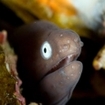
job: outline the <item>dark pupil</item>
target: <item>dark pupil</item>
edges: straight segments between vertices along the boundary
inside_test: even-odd
[[[45,47],[44,50],[45,54],[47,51],[47,49]]]

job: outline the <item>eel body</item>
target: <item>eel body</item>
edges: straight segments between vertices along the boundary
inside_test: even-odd
[[[78,82],[82,72],[82,64],[79,60],[78,62],[77,59],[81,52],[81,48],[83,45],[82,41],[81,41],[79,36],[74,31],[70,30],[61,29],[53,24],[46,21],[38,21],[23,26],[17,29],[13,35],[10,39],[10,42],[12,46],[13,46],[15,51],[18,56],[18,60],[20,64],[20,68],[23,67],[22,72],[19,68],[19,72],[21,79],[22,77],[23,83],[27,87],[26,92],[24,88],[26,97],[28,97],[27,99],[31,97],[31,101],[35,101],[35,97],[36,97],[40,96],[39,100],[41,101],[38,101],[44,104],[42,105],[65,105],[68,101],[70,98],[75,87]],[[39,93],[41,95],[36,95],[36,90]]]

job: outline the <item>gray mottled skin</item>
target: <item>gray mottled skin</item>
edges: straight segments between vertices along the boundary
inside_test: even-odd
[[[70,30],[66,30],[58,28],[58,27],[53,24],[46,21],[38,21],[27,25],[25,25],[19,28],[12,37],[10,42],[11,42],[14,48],[16,53],[18,54],[18,58],[22,66],[24,67],[21,72],[23,73],[22,76],[24,76],[25,80],[22,80],[26,82],[25,84],[28,89],[27,94],[29,91],[28,97],[34,96],[33,97],[31,101],[35,101],[35,95],[36,95],[34,91],[38,91],[39,94],[40,92],[40,102],[41,102],[45,105],[65,105],[70,98],[73,91],[80,77],[82,70],[82,63],[76,60],[80,54],[82,45],[82,43],[78,35],[74,32]],[[50,45],[52,49],[52,54],[50,58],[48,59],[44,59],[41,55],[41,47],[46,40]],[[37,84],[37,90],[35,87]]]

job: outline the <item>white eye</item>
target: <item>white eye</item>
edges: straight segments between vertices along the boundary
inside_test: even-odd
[[[52,49],[50,44],[46,41],[47,42],[44,42],[41,48],[41,54],[44,59],[49,59],[51,57],[52,53]]]

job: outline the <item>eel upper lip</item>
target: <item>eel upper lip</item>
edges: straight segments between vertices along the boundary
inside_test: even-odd
[[[54,67],[49,70],[49,72],[47,72],[45,76],[51,73],[52,73],[57,70],[69,64],[71,63],[69,62],[71,62],[75,60],[76,60],[77,56],[78,55],[71,54],[67,56],[57,63]]]
[[[71,62],[77,59],[78,55],[79,54],[71,54],[67,56],[61,60],[53,67],[41,78],[39,82],[48,75],[54,72],[67,65],[71,63],[69,62]]]

